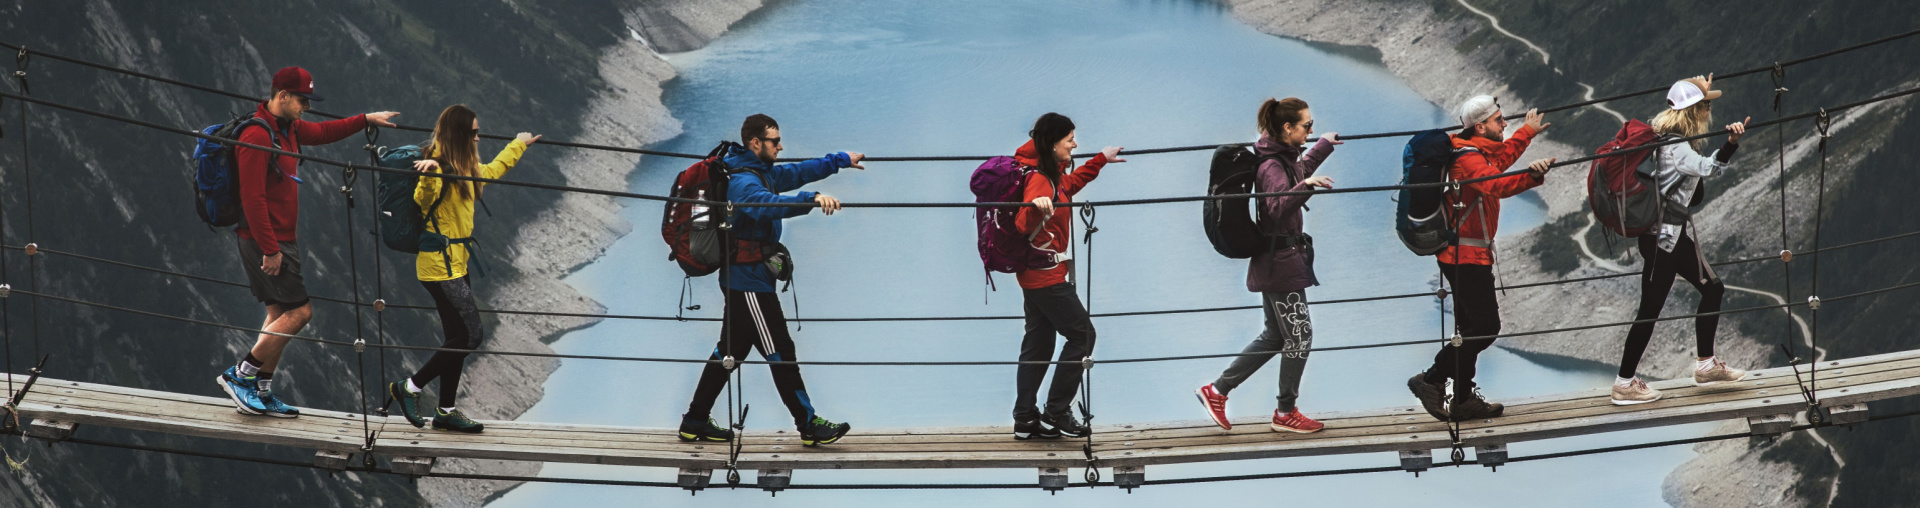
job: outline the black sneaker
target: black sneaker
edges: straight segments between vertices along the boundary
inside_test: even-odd
[[[1070,410],[1043,415],[1039,420],[1042,427],[1048,428],[1058,435],[1075,438],[1084,437],[1089,434],[1090,429],[1075,418]]]
[[[389,396],[400,405],[402,414],[410,424],[417,428],[423,428],[427,422],[419,414],[418,404],[420,395],[408,391],[400,385],[404,382],[390,382],[388,386]]]
[[[822,444],[831,444],[847,434],[851,427],[848,423],[834,423],[820,417],[816,416],[800,432],[803,446],[816,446]]]
[[[456,408],[453,412],[441,412],[436,409],[436,415],[432,421],[432,428],[436,430],[445,430],[466,433],[479,433],[483,431],[484,425],[469,418]]]
[[[1503,414],[1504,408],[1503,404],[1487,402],[1476,387],[1468,387],[1467,391],[1457,393],[1452,397],[1451,414],[1459,421],[1464,421],[1499,417]]]
[[[1418,399],[1425,410],[1432,416],[1441,421],[1449,421],[1449,412],[1446,406],[1445,381],[1430,383],[1425,381],[1425,371],[1416,374],[1408,380],[1408,386],[1413,395]]]
[[[1016,419],[1014,427],[1014,437],[1018,440],[1024,440],[1036,438],[1045,439],[1059,438],[1060,434],[1057,429],[1041,424],[1038,417],[1029,417],[1025,419]]]
[[[733,434],[731,430],[718,425],[712,418],[702,420],[692,420],[684,419],[679,429],[678,436],[681,441],[688,441],[727,442],[732,440]]]

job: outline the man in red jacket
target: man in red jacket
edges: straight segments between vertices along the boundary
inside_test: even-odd
[[[1492,265],[1494,260],[1493,242],[1497,229],[1501,200],[1541,185],[1554,159],[1545,159],[1532,162],[1525,174],[1464,184],[1458,192],[1448,193],[1448,209],[1460,211],[1451,219],[1458,234],[1458,242],[1437,254],[1438,266],[1452,289],[1457,336],[1470,338],[1497,335],[1501,329]],[[1512,166],[1527,148],[1534,136],[1552,124],[1543,123],[1541,114],[1529,109],[1524,125],[1510,137],[1504,135],[1507,125],[1496,99],[1483,94],[1469,99],[1456,110],[1464,129],[1451,140],[1457,157],[1449,170],[1451,179],[1458,181],[1499,175]],[[1501,416],[1504,406],[1485,401],[1473,383],[1478,354],[1492,345],[1492,339],[1478,339],[1443,346],[1430,368],[1408,380],[1410,389],[1430,414],[1439,419],[1460,421]],[[1447,379],[1453,380],[1453,396],[1442,404]]]
[[[309,300],[303,280],[296,234],[299,207],[298,170],[301,159],[236,145],[240,202],[245,218],[235,229],[236,245],[253,294],[266,308],[267,315],[260,329],[277,334],[297,334],[311,319]],[[244,128],[238,137],[239,142],[299,153],[301,144],[317,145],[336,142],[364,129],[368,122],[389,128],[395,112],[378,112],[314,124],[300,119],[312,102],[324,99],[314,92],[314,80],[307,70],[289,66],[274,74],[270,99],[258,106],[254,115],[267,126]],[[299,416],[299,410],[280,401],[271,390],[273,373],[290,338],[262,333],[246,356],[216,379],[219,385],[232,399],[240,413],[289,418]]]

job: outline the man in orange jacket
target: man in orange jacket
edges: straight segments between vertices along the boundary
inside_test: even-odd
[[[1528,171],[1511,176],[1464,184],[1458,191],[1448,193],[1448,209],[1456,211],[1450,220],[1458,234],[1457,242],[1437,255],[1438,266],[1452,289],[1457,335],[1467,338],[1497,335],[1501,329],[1492,265],[1501,200],[1541,185],[1554,159],[1541,159],[1530,164]],[[1449,169],[1451,180],[1460,181],[1500,175],[1518,160],[1536,134],[1549,126],[1535,109],[1527,111],[1525,124],[1510,137],[1504,135],[1508,123],[1494,97],[1483,95],[1468,99],[1456,112],[1464,128],[1452,140],[1457,158]],[[1408,380],[1409,387],[1428,412],[1438,419],[1460,421],[1501,416],[1504,408],[1501,404],[1487,402],[1479,393],[1473,381],[1478,354],[1491,346],[1493,339],[1473,339],[1443,346],[1430,368]],[[1452,399],[1443,399],[1447,379],[1453,380]]]

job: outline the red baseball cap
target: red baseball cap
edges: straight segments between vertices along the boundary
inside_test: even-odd
[[[285,67],[274,74],[272,85],[273,89],[287,91],[306,98],[312,101],[324,101],[323,97],[314,92],[314,83],[311,74],[305,69],[298,67]]]

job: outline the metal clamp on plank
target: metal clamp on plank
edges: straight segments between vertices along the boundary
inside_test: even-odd
[[[1067,488],[1068,484],[1067,472],[1065,468],[1060,468],[1048,467],[1046,468],[1039,468],[1039,486],[1044,489],[1052,493],[1056,493]]]
[[[756,475],[756,483],[758,487],[776,496],[778,492],[787,488],[791,485],[791,477],[792,471],[788,469],[764,469],[758,471]]]
[[[1399,452],[1399,456],[1402,469],[1417,474],[1432,467],[1433,461],[1431,450],[1404,450]]]
[[[1492,468],[1497,472],[1497,467],[1506,464],[1509,458],[1508,450],[1506,444],[1489,444],[1485,445],[1479,445],[1474,447],[1475,455],[1475,461],[1479,464],[1485,467]]]
[[[1756,437],[1773,437],[1791,430],[1794,423],[1794,414],[1789,413],[1766,415],[1748,417],[1747,421],[1752,435]]]
[[[1827,413],[1829,423],[1837,425],[1852,425],[1865,422],[1869,419],[1869,410],[1866,403],[1853,403],[1833,406],[1821,409]]]
[[[424,476],[430,473],[436,459],[432,457],[394,457],[391,462],[391,468],[394,473],[411,476]]]
[[[350,460],[351,454],[344,452],[325,450],[320,450],[316,452],[314,462],[315,466],[321,468],[333,471],[342,471],[347,469]]]
[[[710,485],[712,476],[712,469],[705,469],[682,468],[678,470],[678,483],[679,487],[689,491],[692,494],[697,494],[697,492],[706,488]]]
[[[1144,483],[1144,472],[1145,466],[1116,466],[1112,468],[1114,487],[1126,489],[1130,494],[1132,489],[1141,487]]]
[[[59,421],[43,419],[33,419],[25,431],[27,436],[56,441],[62,441],[71,438],[78,424],[70,421]]]

